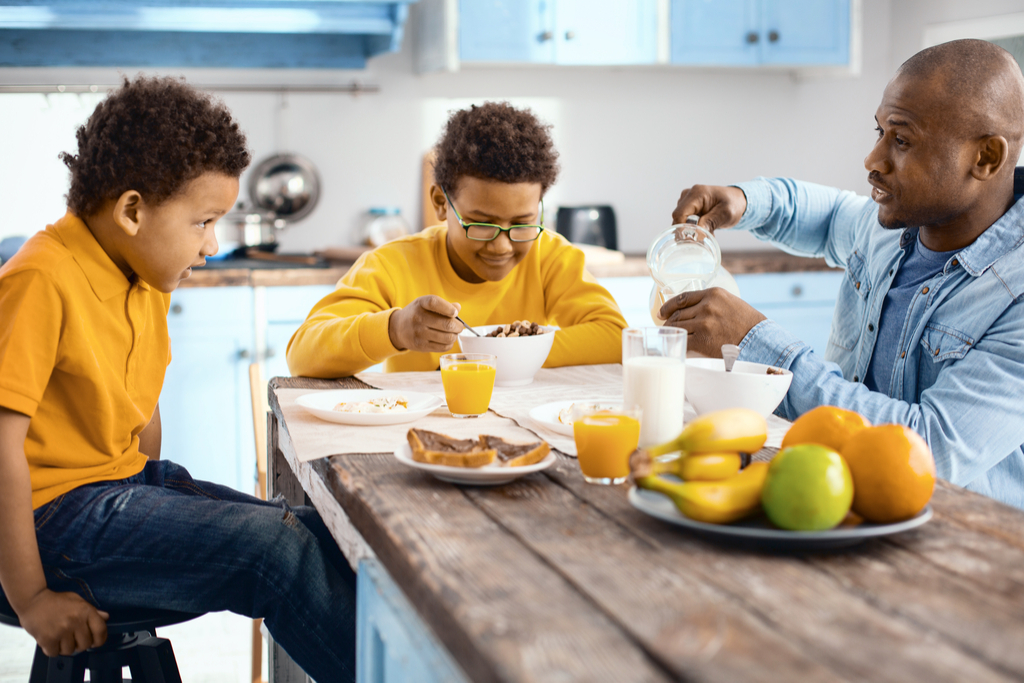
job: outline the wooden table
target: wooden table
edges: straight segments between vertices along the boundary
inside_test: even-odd
[[[831,553],[773,554],[713,544],[642,514],[628,504],[625,488],[586,485],[574,460],[561,455],[556,466],[499,488],[456,487],[402,466],[389,454],[343,455],[299,464],[276,394],[276,388],[364,388],[355,378],[333,381],[278,377],[271,382],[270,449],[272,488],[314,503],[350,560],[374,554],[470,681],[1021,681],[1024,674],[1024,513],[949,484],[939,483],[932,501],[935,517],[918,530]]]

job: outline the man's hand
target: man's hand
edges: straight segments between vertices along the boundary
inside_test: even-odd
[[[103,644],[107,637],[106,621],[110,614],[96,609],[75,593],[57,593],[45,588],[35,595],[18,613],[21,625],[37,642],[47,657],[68,656]]]
[[[454,345],[458,334],[464,329],[463,325],[455,319],[461,308],[459,304],[452,304],[440,297],[432,295],[426,295],[418,298],[405,307],[394,312],[389,321],[389,338],[396,349],[435,353],[447,352]]]
[[[687,348],[710,357],[721,357],[721,345],[726,344],[739,345],[748,332],[766,317],[741,299],[719,287],[714,287],[706,290],[683,293],[665,303],[660,310],[660,317],[666,321],[665,325],[686,329],[687,333]]]
[[[747,204],[743,191],[736,187],[696,185],[682,192],[672,216],[674,224],[683,223],[690,214],[701,216],[698,224],[712,231],[735,226],[745,212]]]

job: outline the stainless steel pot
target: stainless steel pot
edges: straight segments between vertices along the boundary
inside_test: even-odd
[[[223,251],[256,246],[273,248],[277,241],[278,233],[311,213],[318,203],[320,191],[320,178],[316,168],[310,160],[298,154],[289,153],[274,155],[260,162],[250,174],[248,185],[249,202],[242,202],[217,225],[217,237]]]

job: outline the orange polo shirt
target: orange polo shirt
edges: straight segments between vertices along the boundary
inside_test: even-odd
[[[33,509],[85,483],[127,478],[143,470],[148,457],[139,451],[139,435],[152,419],[171,353],[166,321],[170,297],[139,280],[129,281],[101,247],[83,221],[69,213],[28,240],[11,260],[0,267],[0,405],[31,417],[25,446],[32,486]]]

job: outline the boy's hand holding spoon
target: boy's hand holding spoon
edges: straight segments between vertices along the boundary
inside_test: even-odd
[[[458,335],[463,329],[468,327],[457,318],[461,308],[461,304],[449,302],[439,296],[428,295],[417,298],[408,305],[394,312],[389,320],[389,336],[392,344],[398,349],[434,353],[448,352],[455,343]]]

